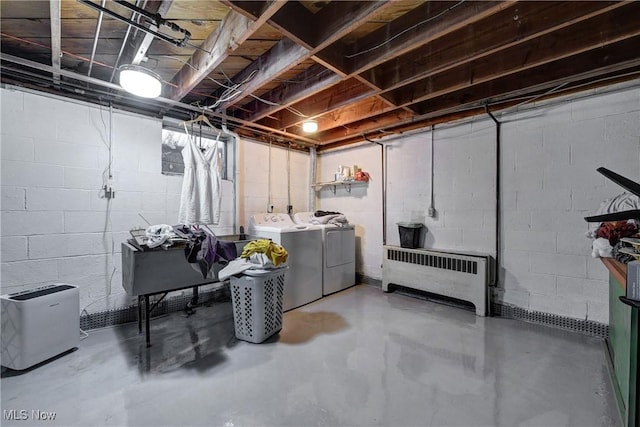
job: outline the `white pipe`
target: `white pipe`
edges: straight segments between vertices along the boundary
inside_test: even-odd
[[[291,168],[290,159],[291,143],[289,143],[287,149],[287,195],[288,199],[287,206],[287,214],[291,215],[293,212],[292,213],[291,192]]]
[[[434,137],[435,127],[433,124],[431,127],[431,142],[430,147],[431,151],[430,168],[430,175],[431,173],[430,182],[430,204],[428,210],[428,217],[435,217],[434,194],[434,179],[435,175],[434,170],[435,163],[434,158]]]
[[[239,230],[237,228],[239,221],[238,214],[239,216],[239,199],[237,194],[238,190],[239,170],[238,166],[239,164],[239,152],[240,138],[238,134],[229,130],[225,122],[223,120],[222,125],[222,129],[224,133],[233,137],[234,139],[233,168],[233,201],[234,199],[233,208],[234,209],[233,216],[233,226],[234,234],[239,234]]]
[[[268,202],[266,211],[270,213],[272,212],[272,204],[271,183],[271,165],[272,149],[271,151],[272,145],[272,141],[270,137],[269,139],[268,161]]]
[[[316,183],[317,170],[316,172],[317,164],[317,151],[315,147],[310,147],[309,150],[310,155],[309,178],[309,211],[314,212],[316,211],[316,196],[315,187],[312,186]]]

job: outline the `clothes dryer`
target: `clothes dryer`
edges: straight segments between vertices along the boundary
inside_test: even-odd
[[[277,213],[260,213],[252,216],[250,220],[249,233],[251,237],[266,238],[284,247],[288,253],[287,264],[289,268],[285,276],[283,307],[285,311],[295,308],[322,298],[323,294],[322,279],[322,231],[319,227],[303,224],[295,224],[288,215]]]
[[[296,224],[303,225],[307,225],[319,227],[322,231],[323,253],[322,259],[323,295],[328,295],[342,290],[355,285],[355,227],[349,224],[340,226],[333,224],[320,224],[319,218],[315,217],[313,212],[299,212],[294,215],[293,219]]]

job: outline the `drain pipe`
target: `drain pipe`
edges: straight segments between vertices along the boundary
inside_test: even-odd
[[[386,210],[387,206],[386,197],[386,184],[387,186],[386,178],[387,174],[386,167],[387,166],[386,161],[385,151],[386,147],[385,144],[369,139],[363,134],[363,138],[367,141],[379,145],[381,148],[381,160],[382,182],[382,211],[383,233],[383,246],[386,245],[387,239],[387,229]]]
[[[496,125],[496,173],[495,177],[496,183],[495,226],[496,230],[495,237],[495,254],[494,277],[492,286],[497,287],[499,282],[500,264],[500,246],[501,234],[500,229],[501,223],[500,219],[501,213],[501,201],[500,197],[501,191],[500,187],[501,169],[501,122],[499,122],[489,109],[488,105],[485,105],[485,111],[494,122]]]

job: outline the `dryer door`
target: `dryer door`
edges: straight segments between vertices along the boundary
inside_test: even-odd
[[[353,229],[335,229],[335,230],[326,230],[325,243],[326,267],[333,267],[354,262],[355,258],[355,234]]]

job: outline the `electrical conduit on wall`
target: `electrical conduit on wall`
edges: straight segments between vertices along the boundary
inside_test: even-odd
[[[239,152],[240,138],[238,134],[229,130],[227,127],[226,122],[222,121],[222,129],[224,133],[233,137],[234,139],[233,150],[234,148],[233,159],[233,211],[233,229],[235,234],[240,234],[238,227],[239,199],[237,194],[238,188],[239,171],[238,164],[239,164],[238,160]]]
[[[491,112],[487,106],[485,106],[485,110],[496,125],[496,165],[495,184],[496,188],[495,201],[495,255],[494,274],[492,286],[497,287],[499,282],[500,264],[500,240],[501,236],[500,229],[501,224],[500,221],[501,210],[500,189],[501,143],[500,145],[501,124]]]
[[[316,172],[317,164],[317,152],[315,147],[309,147],[310,158],[309,175],[309,181],[311,185],[309,187],[309,211],[314,212],[316,211],[316,194],[315,189],[312,185],[316,182],[317,170]]]

